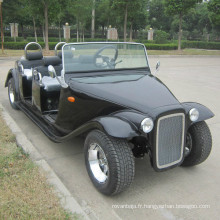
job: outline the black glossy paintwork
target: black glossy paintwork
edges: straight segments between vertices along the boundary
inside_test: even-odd
[[[115,83],[99,83],[95,84],[81,83],[72,80],[71,79],[69,83],[71,90],[86,94],[91,97],[94,98],[119,105],[125,108],[132,109],[146,114],[151,113],[153,109],[163,106],[168,105],[178,105],[179,103],[178,101],[164,84],[154,76],[147,74],[137,80],[133,81],[127,81]]]
[[[20,100],[17,104],[20,109],[39,126],[44,133],[54,142],[62,142],[71,138],[90,131],[94,129],[100,130],[113,137],[126,139],[135,145],[139,144],[134,140],[139,139],[139,143],[144,143],[144,153],[149,152],[152,165],[157,172],[165,169],[158,169],[156,165],[156,149],[155,151],[157,122],[159,118],[165,115],[177,113],[185,113],[185,134],[192,123],[189,117],[189,111],[193,108],[198,108],[200,115],[197,121],[202,121],[215,116],[207,107],[197,103],[180,103],[167,87],[158,79],[150,74],[149,69],[128,70],[84,73],[76,74],[66,74],[65,78],[68,88],[63,88],[59,91],[53,92],[46,91],[38,79],[33,75],[31,80],[27,80],[17,68],[9,70],[5,85],[7,87],[10,77],[14,77],[16,92]],[[154,129],[148,134],[143,133],[140,127],[142,120],[147,117],[153,118],[154,124]],[[69,102],[67,97],[74,97],[76,102]],[[123,80],[119,80],[121,75],[123,75]],[[92,77],[92,80],[85,77]],[[54,104],[49,105],[50,101]]]
[[[140,129],[140,124],[143,119],[150,116],[156,122],[158,117],[175,112],[184,112],[186,115],[186,129],[191,125],[188,115],[189,110],[193,107],[199,108],[200,116],[199,120],[204,120],[214,116],[212,112],[204,106],[196,103],[185,103],[181,104],[169,90],[160,80],[153,76],[146,70],[138,70],[132,71],[128,71],[105,72],[106,76],[112,73],[113,79],[115,74],[128,74],[128,79],[130,74],[142,74],[144,75],[135,80],[126,80],[118,82],[98,83],[89,83],[77,82],[74,78],[77,74],[68,74],[66,81],[69,86],[67,89],[61,89],[60,94],[58,111],[56,114],[55,121],[48,121],[44,116],[47,112],[46,101],[48,97],[58,99],[59,93],[55,94],[46,93],[43,88],[39,83],[33,83],[32,88],[32,98],[28,102],[22,97],[21,101],[22,103],[21,109],[38,124],[41,129],[53,140],[60,143],[68,138],[81,134],[79,133],[87,132],[92,129],[100,129],[112,136],[130,139],[139,135],[149,139],[149,143],[153,144],[153,138],[154,130],[148,135],[143,133]],[[19,73],[15,68],[9,71],[6,83],[6,87],[9,78],[14,76],[18,90],[18,94],[23,94],[23,90],[28,88],[24,83],[22,86],[23,80],[19,81]],[[99,72],[95,73],[86,73],[90,76],[104,74]],[[72,103],[67,100],[72,95],[76,101]],[[85,75],[80,74],[81,77]]]

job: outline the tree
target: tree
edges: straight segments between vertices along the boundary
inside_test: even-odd
[[[154,29],[163,30],[167,32],[171,31],[170,30],[172,19],[172,17],[166,14],[165,11],[165,1],[163,0],[154,0],[149,2],[149,9],[148,7],[149,13],[149,18],[150,26]]]
[[[124,38],[124,42],[128,41],[127,40],[127,27],[128,15],[128,11],[130,7],[131,6],[133,1],[131,0],[114,0],[113,2],[113,6],[112,6],[114,10],[118,12],[118,14],[123,16],[123,24]]]
[[[34,0],[25,0],[24,2],[26,10],[28,13],[27,12],[27,17],[28,17],[32,20],[33,24],[34,34],[36,43],[38,41],[37,36],[37,25],[39,25],[43,23],[44,17],[43,12],[42,14],[43,8],[43,6],[42,5],[38,5],[40,4]]]
[[[4,1],[3,8],[3,12],[4,22],[5,24],[12,23],[17,23],[21,26],[22,32],[23,38],[24,36],[23,30],[23,26],[24,24],[28,24],[32,21],[31,20],[28,16],[27,17],[28,13],[26,9],[24,1],[20,0],[6,0],[8,1]],[[14,41],[16,41],[16,38],[14,38]]]
[[[129,22],[130,26],[131,31],[132,30],[132,26],[135,19],[136,18],[141,14],[143,15],[142,10],[144,10],[144,3],[146,3],[146,1],[144,0],[134,0],[136,1],[130,0],[114,0],[113,3],[112,7],[117,13],[119,18],[120,16],[123,21],[124,38],[124,42],[128,41],[127,40],[127,25]]]
[[[35,0],[26,0],[26,4],[29,15],[33,19],[33,23],[35,36],[35,40],[37,41],[36,28],[36,20],[40,21],[43,27],[43,34],[45,42],[45,50],[47,51],[49,50],[48,31],[49,27],[49,23],[55,19],[53,18],[58,16],[56,15],[59,14],[59,9],[61,6],[59,0],[40,0],[40,2]]]
[[[184,15],[199,2],[202,2],[202,0],[165,0],[166,10],[167,13],[173,15],[178,15],[179,17],[179,26],[178,43],[178,50],[181,50],[181,46],[182,28],[182,21],[183,15]]]
[[[209,34],[212,29],[211,22],[209,18],[209,14],[206,3],[202,3],[204,4],[197,4],[195,8],[190,9],[189,13],[184,16],[183,17],[183,24],[184,28],[182,28],[188,32],[188,35],[187,40],[188,38],[193,39],[201,39],[201,36],[203,36],[203,38],[208,40]]]
[[[113,25],[114,26],[116,24],[115,19],[114,9],[113,11],[112,8],[111,1],[109,0],[96,0],[96,15],[97,13],[96,20],[96,27],[101,27],[102,29],[102,38],[104,38],[105,31],[105,27],[109,27],[109,25]]]
[[[147,0],[137,0],[133,2],[132,5],[133,10],[130,10],[128,15],[128,19],[130,27],[130,39],[128,40],[132,41],[133,35],[132,37],[133,29],[133,28],[140,29],[145,27],[147,18]]]
[[[218,30],[220,30],[220,0],[210,0],[210,2],[208,4],[208,9],[210,13],[209,15],[212,23],[214,27]]]
[[[79,32],[81,28],[81,34],[83,42],[84,40],[84,36],[85,26],[88,19],[91,18],[91,12],[93,0],[69,0],[68,8],[68,12],[76,18],[77,32],[77,43],[79,40]]]

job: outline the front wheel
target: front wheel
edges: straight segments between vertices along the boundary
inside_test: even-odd
[[[211,133],[206,122],[202,121],[192,125],[189,129],[188,134],[188,145],[187,147],[189,151],[189,153],[185,158],[181,166],[192,166],[197,165],[201,163],[207,159],[211,151],[212,145],[212,140]]]
[[[135,164],[134,159],[131,148],[129,146],[127,140],[113,138],[108,136],[104,133],[98,130],[95,130],[90,132],[86,138],[84,148],[85,160],[87,171],[91,180],[96,188],[102,193],[107,195],[111,195],[119,193],[125,190],[132,182],[134,178],[135,168]]]
[[[8,84],[8,95],[10,103],[13,109],[19,110],[18,109],[18,108],[16,104],[16,103],[18,100],[18,99],[15,89],[15,84],[14,79],[13,77],[9,79]]]

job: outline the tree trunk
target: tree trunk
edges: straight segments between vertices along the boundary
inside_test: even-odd
[[[22,23],[21,24],[21,29],[22,37],[25,38],[24,29],[24,27]]]
[[[127,34],[127,14],[128,6],[126,3],[125,10],[124,23],[124,42],[128,41],[127,40],[126,36]]]
[[[179,26],[178,41],[178,51],[181,51],[181,45],[182,31],[182,14],[180,14],[179,17]]]
[[[37,36],[36,27],[35,18],[33,16],[33,22],[34,32],[35,40],[37,43]]]
[[[91,32],[91,38],[94,39],[95,37],[95,0],[93,0],[92,13],[92,17]]]
[[[14,24],[14,42],[16,42],[16,37],[15,33],[16,29],[15,26],[15,22]]]
[[[137,39],[137,30],[135,30],[134,33],[134,39]]]
[[[79,23],[77,18],[77,42],[79,42]]]
[[[61,36],[61,26],[60,28],[61,24],[61,21],[59,21],[59,41],[61,42],[62,41]]]
[[[44,5],[44,9],[45,23],[45,50],[48,51],[49,50],[48,35],[48,5],[46,1]]]
[[[105,29],[104,31],[105,26],[103,24],[102,27],[102,39],[104,39]]]
[[[82,28],[82,40],[84,43],[84,25]]]
[[[133,24],[131,22],[130,29],[130,42],[132,42],[132,34],[133,31],[132,27],[133,29]]]
[[[43,36],[44,44],[45,42],[45,29],[44,24],[42,24],[42,28]]]

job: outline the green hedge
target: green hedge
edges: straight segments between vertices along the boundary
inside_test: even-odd
[[[28,37],[25,39],[22,37],[17,37],[16,40],[16,42],[22,42],[26,41],[27,42],[35,42],[35,37]],[[14,38],[10,37],[6,37],[8,36],[4,37],[4,42],[14,42]],[[49,42],[59,42],[59,38],[51,37],[47,38],[49,39]],[[43,37],[37,37],[38,42],[43,42],[43,40],[44,42]],[[62,41],[65,41],[64,37],[63,39],[62,37]]]
[[[4,44],[4,48],[7,49],[22,50],[24,49],[27,43],[28,42],[5,42]],[[49,49],[52,50],[54,49],[56,44],[58,43],[56,42],[49,42]],[[30,50],[35,49],[38,47],[34,45],[33,45],[29,47]],[[39,42],[39,43],[42,47],[43,48],[45,47],[45,43],[43,42]]]
[[[213,49],[220,50],[220,43],[218,42],[211,42],[193,41],[183,41],[182,44],[182,48],[189,48],[208,49]],[[178,48],[176,43],[160,44],[149,43],[145,43],[147,50],[177,50],[177,48]],[[4,42],[4,48],[7,49],[24,49],[24,48],[27,43],[27,41],[22,41],[24,42]],[[60,41],[55,41],[57,42],[49,42],[49,46],[50,50],[52,50],[56,47],[54,46]],[[45,43],[43,42],[39,42],[43,49],[45,47]],[[92,40],[90,42],[97,42],[102,40],[98,39],[95,41],[95,39],[91,39]],[[71,39],[70,42],[76,42],[76,39]],[[31,49],[35,49],[36,47],[33,46],[29,48]],[[89,42],[89,40],[89,39],[86,39],[84,40]]]
[[[179,47],[175,44],[152,44],[148,43],[146,44],[145,45],[147,50],[175,50]]]
[[[155,44],[155,41],[153,40],[145,40],[141,39],[137,39],[135,40],[134,41],[134,42],[146,44]]]
[[[220,50],[220,42],[212,42],[196,41],[183,41],[181,42],[182,48],[182,49],[186,48],[190,48],[205,49],[209,49]]]
[[[4,39],[5,42],[14,42],[14,38],[5,36]],[[16,37],[16,42],[23,42],[26,40],[22,37]]]

